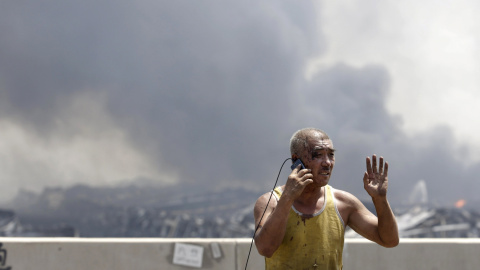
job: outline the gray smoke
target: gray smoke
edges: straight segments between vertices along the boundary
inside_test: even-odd
[[[431,199],[452,201],[459,196],[468,196],[478,186],[472,178],[479,172],[478,166],[463,166],[460,157],[467,146],[455,143],[451,130],[441,127],[416,137],[409,137],[403,133],[401,119],[386,110],[385,105],[390,90],[390,78],[387,68],[374,65],[359,69],[340,63],[313,76],[312,80],[305,80],[305,68],[310,58],[323,54],[326,45],[314,6],[309,2],[273,1],[101,1],[65,2],[61,1],[1,1],[0,6],[0,119],[18,126],[43,145],[61,149],[73,156],[83,151],[78,148],[69,149],[76,138],[81,137],[93,148],[87,152],[100,156],[97,170],[102,171],[103,160],[113,158],[105,178],[115,178],[102,181],[91,173],[79,173],[63,178],[70,173],[57,174],[51,171],[52,162],[45,158],[40,161],[43,165],[35,167],[33,161],[23,162],[30,153],[24,151],[11,161],[10,173],[23,169],[22,175],[11,173],[2,178],[5,184],[14,187],[36,188],[50,185],[82,183],[92,184],[113,183],[145,177],[158,182],[177,181],[185,185],[200,184],[214,188],[220,185],[243,185],[267,191],[271,186],[281,163],[288,155],[288,141],[294,130],[313,125],[328,132],[338,150],[337,162],[331,184],[349,191],[360,197],[366,197],[362,185],[365,157],[374,153],[385,156],[391,166],[390,196],[398,202],[403,201],[419,179],[425,179]],[[123,179],[112,172],[126,164],[139,164],[148,163],[145,169],[135,165]],[[117,145],[108,145],[108,136],[120,133],[115,141],[124,152],[110,153]],[[117,158],[135,154],[140,156],[132,161]]]

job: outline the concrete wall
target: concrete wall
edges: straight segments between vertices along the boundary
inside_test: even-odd
[[[182,261],[181,256],[188,255],[201,256],[201,269],[223,270],[230,269],[244,269],[250,243],[250,239],[134,239],[124,238],[120,239],[58,238],[0,238],[0,270],[27,270],[31,269],[40,270],[83,270],[87,269],[144,270],[197,269],[193,267],[183,266],[173,264],[175,250],[177,243],[177,255],[181,254],[179,263],[196,263],[192,261]],[[402,239],[398,247],[391,249],[386,249],[365,240],[347,239],[344,254],[344,269],[395,270],[405,269],[426,270],[437,270],[444,269],[467,270],[480,269],[480,239]],[[264,261],[253,246],[248,269],[264,269]],[[193,245],[194,250],[188,250],[189,246],[178,246],[182,244]],[[198,253],[196,248],[200,248],[203,253]]]

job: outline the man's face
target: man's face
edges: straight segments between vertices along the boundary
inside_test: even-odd
[[[302,154],[301,158],[306,167],[312,170],[311,172],[313,175],[314,184],[318,186],[325,186],[329,181],[335,162],[335,158],[333,144],[330,139],[323,139],[320,133],[312,133],[312,135],[308,137],[307,142],[307,146]]]

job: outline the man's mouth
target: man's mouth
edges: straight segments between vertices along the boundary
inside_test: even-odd
[[[331,173],[327,172],[322,172],[319,174],[324,175],[329,175]]]

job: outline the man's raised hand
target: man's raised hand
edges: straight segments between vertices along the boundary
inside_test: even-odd
[[[388,185],[388,162],[385,162],[385,168],[384,165],[383,157],[380,157],[378,169],[377,168],[377,158],[374,153],[371,160],[368,156],[366,159],[366,166],[367,170],[364,174],[363,180],[365,189],[369,195],[373,198],[378,197],[385,197],[387,193]]]

